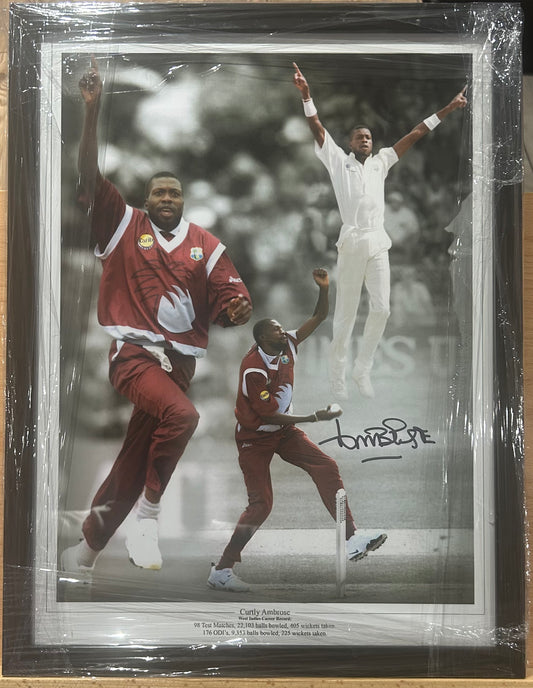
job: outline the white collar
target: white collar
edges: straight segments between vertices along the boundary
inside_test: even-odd
[[[355,156],[353,152],[350,152],[348,157],[353,161],[364,167],[364,166],[368,160],[370,160],[373,156],[373,154],[371,154],[365,159],[365,163],[361,163]]]
[[[280,357],[284,355],[283,351],[278,354],[274,355],[268,355],[258,344],[258,350],[262,359],[265,363],[268,368],[275,370],[279,369],[279,363]]]
[[[150,222],[155,235],[161,247],[169,253],[183,242],[187,235],[189,227],[189,222],[182,217],[178,225],[170,231],[174,236],[172,239],[168,240],[163,237],[161,229],[150,219]]]

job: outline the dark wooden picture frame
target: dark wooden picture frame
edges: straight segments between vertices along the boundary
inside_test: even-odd
[[[520,104],[519,11],[502,19],[499,8],[403,6],[303,5],[135,5],[118,9],[101,4],[87,33],[88,7],[14,5],[11,9],[8,267],[7,411],[6,440],[4,564],[4,674],[9,675],[112,675],[116,667],[125,667],[127,675],[139,675],[149,656],[151,675],[268,677],[298,676],[396,677],[407,676],[512,678],[525,675],[524,597],[525,573],[522,419],[520,164]],[[37,599],[44,567],[39,562],[39,550],[52,545],[37,534],[49,534],[50,504],[57,496],[56,466],[46,458],[55,440],[38,430],[42,417],[42,390],[48,386],[50,370],[43,366],[43,351],[58,349],[54,329],[43,328],[44,293],[53,297],[59,266],[42,231],[58,208],[46,202],[47,186],[43,182],[43,163],[61,169],[61,150],[43,135],[43,121],[58,105],[47,102],[43,87],[47,65],[42,61],[50,45],[60,44],[65,54],[79,54],[79,45],[87,40],[86,56],[98,45],[116,56],[115,46],[133,46],[145,43],[204,42],[205,52],[215,54],[213,47],[230,39],[252,44],[273,36],[282,41],[323,43],[391,42],[405,59],[405,45],[437,41],[449,46],[449,55],[464,49],[465,44],[484,45],[481,55],[488,67],[475,82],[483,95],[490,94],[489,106],[479,95],[471,114],[472,148],[476,146],[476,131],[482,130],[481,144],[493,151],[490,163],[477,168],[474,153],[471,179],[484,188],[478,198],[479,223],[490,243],[480,266],[488,291],[480,298],[482,322],[474,364],[491,372],[492,389],[481,402],[483,418],[490,418],[490,473],[478,487],[483,501],[494,506],[492,574],[495,599],[493,627],[471,644],[460,637],[431,645],[360,643],[318,644],[188,643],[165,643],[139,648],[110,642],[44,643],[35,639]],[[486,441],[472,430],[471,443]],[[56,572],[44,570],[44,578],[55,580]],[[498,32],[488,34],[498,18]],[[38,458],[45,456],[45,471]]]

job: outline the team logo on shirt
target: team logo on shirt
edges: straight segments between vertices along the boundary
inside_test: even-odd
[[[286,355],[282,355],[280,359],[280,360],[282,364],[286,364],[289,363],[290,358]]]
[[[158,321],[161,326],[170,332],[177,333],[190,332],[193,328],[193,323],[196,317],[194,307],[189,290],[183,291],[179,286],[173,285],[172,291],[168,291],[161,298],[157,314]]]
[[[193,247],[192,249],[191,247],[190,255],[191,259],[196,260],[194,261],[199,261],[203,259],[203,251],[201,247]]]
[[[268,401],[270,398],[270,393],[267,391],[269,390],[263,390],[260,394],[260,399],[264,401]]]
[[[154,244],[154,237],[150,234],[143,234],[139,237],[138,242],[138,246],[144,250],[147,250],[151,248]]]

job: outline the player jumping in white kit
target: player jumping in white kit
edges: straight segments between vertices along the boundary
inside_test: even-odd
[[[307,122],[315,140],[315,153],[329,172],[343,224],[337,241],[338,257],[337,293],[333,323],[333,337],[330,350],[329,372],[332,391],[339,398],[348,398],[345,380],[348,348],[355,323],[363,282],[369,294],[369,312],[352,374],[362,396],[374,397],[370,376],[375,353],[385,328],[390,312],[390,272],[388,251],[392,243],[384,228],[384,183],[390,168],[418,141],[437,126],[445,116],[458,108],[464,108],[467,103],[463,88],[445,107],[416,125],[410,132],[391,147],[381,149],[376,155],[372,155],[373,143],[371,131],[364,125],[355,125],[349,138],[350,155],[337,146],[319,119],[307,80],[294,62],[295,72],[293,81],[301,94]]]

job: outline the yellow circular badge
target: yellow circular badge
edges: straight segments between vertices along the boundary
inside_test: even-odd
[[[266,390],[265,390],[261,392],[260,395],[261,400],[265,401],[269,400],[270,396],[269,392]]]
[[[154,243],[154,238],[152,235],[148,234],[144,234],[139,237],[138,242],[139,247],[146,250],[152,248],[152,247]]]

